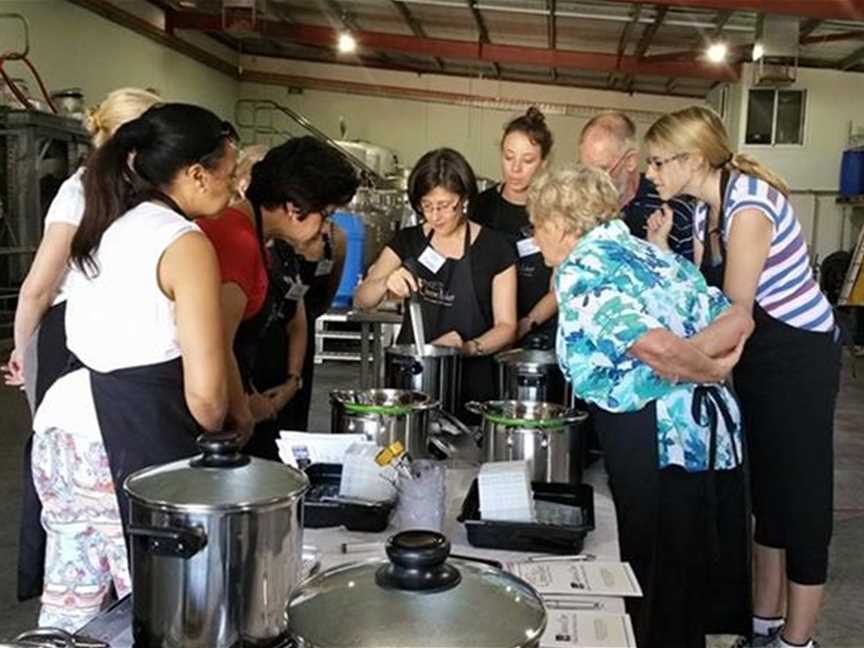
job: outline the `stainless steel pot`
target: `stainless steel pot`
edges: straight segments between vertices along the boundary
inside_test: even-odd
[[[330,393],[331,407],[331,433],[361,433],[381,447],[387,446],[399,440],[413,458],[429,457],[428,443],[430,412],[436,408],[438,403],[422,392],[393,389],[371,389],[367,390],[336,390]]]
[[[84,97],[81,88],[66,88],[68,89],[58,90],[51,93],[51,98],[60,115],[75,116],[83,115],[85,110],[84,105]]]
[[[529,401],[491,401],[486,403],[470,402],[465,405],[468,410],[482,416],[482,450],[484,462],[522,460],[528,461],[531,481],[580,483],[582,475],[580,424],[587,418],[587,413],[552,403]]]
[[[285,635],[288,626],[284,613],[290,591],[302,576],[302,499],[310,483],[304,474],[286,465],[243,456],[235,436],[226,434],[200,436],[201,456],[139,471],[128,477],[123,485],[130,499],[130,553],[133,587],[133,633],[136,644],[150,648],[207,648],[267,644]]]
[[[454,348],[429,345],[423,346],[423,356],[418,356],[413,344],[391,346],[385,350],[385,387],[423,392],[439,402],[443,410],[456,414],[461,401],[461,352]]]
[[[498,398],[502,400],[537,401],[565,404],[565,380],[558,364],[556,354],[548,350],[515,349],[496,354],[498,382]]]
[[[404,648],[453,648],[486,646],[500,648],[537,648],[547,622],[544,606],[536,591],[522,580],[495,567],[465,559],[448,559],[450,544],[443,535],[430,531],[406,531],[391,537],[386,544],[388,559],[375,559],[338,566],[304,581],[292,594],[288,609],[291,636],[301,648],[366,648],[390,646]]]

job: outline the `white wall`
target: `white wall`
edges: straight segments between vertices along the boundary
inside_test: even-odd
[[[752,155],[781,175],[796,192],[812,190],[834,192],[838,190],[842,151],[847,145],[851,121],[858,126],[864,125],[864,74],[829,70],[799,69],[796,83],[789,89],[805,89],[807,93],[804,142],[802,146],[756,146],[744,144],[747,110],[747,97],[752,78],[751,66],[745,66],[741,83],[731,87],[727,122],[732,140],[737,146],[738,151]],[[835,250],[852,248],[864,221],[862,210],[846,210],[835,204],[835,195],[794,195],[792,202],[813,247],[814,256],[820,260]],[[813,227],[817,209],[818,202],[818,233]]]
[[[302,78],[353,82],[384,90],[390,96],[373,96],[316,89],[303,89],[302,94],[290,93],[287,87],[241,82],[239,94],[241,99],[271,99],[305,115],[319,128],[332,137],[340,138],[339,119],[345,119],[348,139],[363,139],[395,150],[404,165],[411,166],[426,150],[447,145],[462,152],[479,175],[497,178],[500,172],[498,147],[503,125],[522,111],[516,105],[548,104],[547,121],[555,136],[554,159],[559,162],[576,160],[576,140],[583,125],[598,109],[619,109],[632,111],[640,129],[645,130],[660,114],[692,104],[695,100],[651,95],[626,95],[622,93],[437,75],[422,75],[297,62],[288,63],[254,57],[243,57],[244,67],[284,74]],[[450,94],[452,103],[406,98],[407,92],[400,93],[400,89]],[[458,96],[506,103],[505,109],[475,102],[455,103]],[[288,127],[288,120],[281,120],[281,127]],[[245,138],[250,133],[241,129]]]
[[[13,12],[23,14],[30,23],[31,50],[30,58],[40,73],[49,91],[66,87],[82,87],[88,105],[95,104],[111,90],[125,86],[155,87],[166,99],[198,103],[227,118],[231,117],[238,89],[237,81],[184,55],[64,0],[0,0],[0,13]],[[22,41],[20,23],[3,19],[0,23],[0,41],[2,49],[19,47]],[[4,69],[14,78],[27,78],[31,94],[36,96],[38,86],[22,63],[8,62]]]

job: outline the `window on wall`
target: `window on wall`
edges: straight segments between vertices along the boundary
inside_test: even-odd
[[[750,89],[748,97],[747,122],[745,144],[750,145],[803,145],[806,96],[806,90],[800,90]]]

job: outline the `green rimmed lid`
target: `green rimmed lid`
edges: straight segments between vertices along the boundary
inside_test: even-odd
[[[425,393],[417,391],[393,389],[369,389],[367,390],[336,390],[331,393],[331,402],[340,404],[348,413],[362,415],[404,416],[414,411],[435,408],[439,404]]]
[[[509,400],[505,401],[470,402],[465,405],[466,409],[481,416],[486,420],[494,424],[512,428],[533,429],[544,429],[559,428],[566,425],[583,421],[588,415],[584,412],[558,404],[539,401],[519,401]]]

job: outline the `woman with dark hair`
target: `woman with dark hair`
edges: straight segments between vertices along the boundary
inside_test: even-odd
[[[490,356],[514,341],[516,330],[516,256],[512,246],[500,233],[471,221],[477,197],[476,179],[470,166],[461,154],[451,149],[442,148],[427,153],[415,165],[407,183],[410,204],[425,220],[423,224],[400,230],[381,253],[356,291],[354,300],[361,308],[375,308],[387,297],[405,299],[415,291],[421,298],[426,343],[460,349],[466,357],[463,362],[462,400],[488,400],[494,397],[494,368]],[[407,310],[398,343],[410,343],[414,339]]]
[[[360,182],[354,170],[339,152],[309,136],[292,139],[268,151],[265,157],[253,166],[244,200],[227,209],[219,218],[199,222],[217,249],[222,275],[222,313],[229,355],[229,397],[231,415],[250,429],[257,423],[246,451],[264,458],[279,459],[275,440],[287,416],[286,407],[301,386],[303,362],[306,352],[306,317],[303,299],[308,289],[299,275],[299,262],[294,249],[320,238],[328,215],[334,208],[351,200]]]
[[[67,303],[66,321],[68,345],[81,367],[59,379],[47,392],[34,420],[33,476],[43,507],[42,519],[48,536],[40,625],[76,630],[98,613],[112,586],[120,597],[128,593],[130,586],[123,526],[128,519],[128,502],[120,487],[127,475],[142,468],[187,457],[196,452],[195,438],[203,431],[220,430],[226,410],[225,368],[219,312],[218,265],[211,245],[189,218],[219,213],[229,199],[236,154],[233,128],[205,109],[185,104],[166,104],[149,109],[142,116],[121,126],[90,160],[84,179],[86,209],[71,244],[72,271]]]
[[[474,213],[477,222],[503,233],[512,243],[519,258],[517,269],[517,314],[518,318],[517,339],[527,343],[526,336],[549,346],[554,342],[556,323],[557,303],[551,285],[552,270],[545,264],[535,241],[526,206],[528,192],[533,178],[545,166],[553,145],[553,135],[546,124],[545,117],[539,109],[533,106],[507,123],[500,144],[502,182],[480,194]]]

